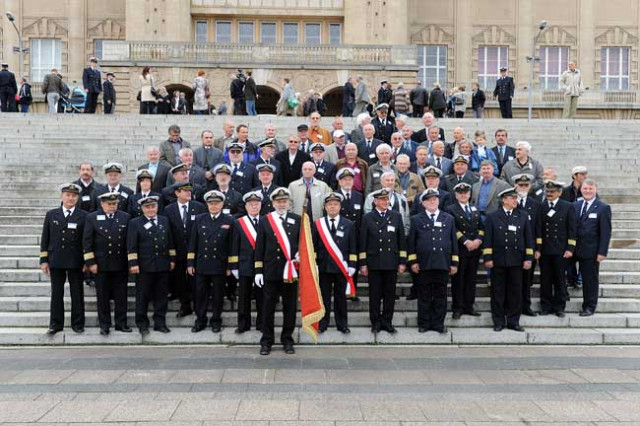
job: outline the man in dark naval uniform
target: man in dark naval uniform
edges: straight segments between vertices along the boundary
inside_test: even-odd
[[[500,76],[496,82],[496,86],[493,92],[493,96],[498,99],[502,118],[512,119],[512,99],[514,96],[515,86],[513,78],[507,75],[507,67],[500,67]]]

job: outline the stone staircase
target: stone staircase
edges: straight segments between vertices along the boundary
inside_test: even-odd
[[[48,278],[38,268],[39,241],[44,214],[58,203],[57,185],[76,178],[77,164],[88,159],[98,166],[96,177],[102,182],[100,165],[108,161],[119,161],[126,165],[125,184],[133,186],[136,167],[145,161],[145,148],[166,138],[168,125],[175,123],[181,125],[183,137],[197,147],[200,132],[207,128],[220,135],[225,117],[143,116],[61,116],[0,114],[0,175],[3,183],[0,192],[0,344],[14,345],[103,344],[257,344],[260,336],[254,331],[239,336],[234,334],[236,305],[226,301],[222,333],[216,334],[206,331],[196,334],[190,332],[194,317],[176,318],[177,305],[172,301],[167,319],[172,334],[153,333],[143,338],[137,333],[126,334],[114,332],[108,337],[99,336],[97,325],[95,290],[86,287],[87,331],[80,336],[67,329],[51,338],[47,334],[50,287]],[[640,176],[634,136],[640,127],[634,121],[580,121],[546,120],[530,124],[522,120],[441,120],[449,141],[454,127],[463,126],[469,135],[479,128],[491,135],[498,128],[508,128],[511,143],[525,139],[533,145],[532,156],[557,171],[560,179],[569,182],[571,167],[580,164],[587,166],[591,176],[598,181],[600,194],[613,208],[613,239],[609,258],[601,267],[601,296],[598,314],[587,318],[578,317],[582,292],[571,290],[565,319],[552,316],[521,319],[527,333],[506,332],[496,333],[490,329],[489,292],[485,271],[481,269],[477,305],[483,316],[477,318],[465,316],[455,321],[448,316],[446,322],[449,333],[417,333],[416,302],[404,300],[409,291],[409,276],[400,276],[394,323],[400,331],[393,336],[383,332],[375,336],[369,331],[366,279],[358,286],[362,302],[349,302],[351,335],[343,335],[332,329],[320,336],[321,344],[640,344]],[[249,124],[251,140],[261,139],[265,123],[275,123],[280,138],[292,133],[303,119],[262,116],[258,117],[229,117],[237,124]],[[130,324],[133,324],[133,283],[129,283]],[[298,330],[295,337],[299,343],[310,343],[310,338]],[[536,299],[539,293],[538,276],[532,292]],[[347,119],[344,127],[349,131],[356,123]],[[415,130],[423,127],[418,120],[410,120]],[[68,293],[64,303],[70,308]],[[282,321],[277,314],[276,326]],[[325,127],[331,127],[327,117]]]

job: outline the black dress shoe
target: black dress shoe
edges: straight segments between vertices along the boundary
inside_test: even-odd
[[[425,333],[429,330],[427,328],[423,327],[419,327],[418,332],[421,333]]]
[[[452,316],[453,319],[457,320],[461,318],[461,313],[457,312],[454,312]]]
[[[261,346],[260,351],[260,355],[269,355],[271,350],[271,348],[267,346]]]
[[[191,331],[192,333],[196,333],[201,331],[205,329],[205,326],[201,324],[196,324],[192,327]]]
[[[110,334],[110,332],[109,328],[100,328],[100,335],[106,336]]]
[[[234,331],[235,334],[242,334],[249,330],[245,328],[236,328]]]
[[[559,318],[563,318],[565,317],[565,313],[561,311],[557,312],[556,311],[556,316]]]
[[[148,335],[150,332],[148,327],[139,327],[139,331],[141,335]]]
[[[538,316],[536,315],[538,314],[530,309],[526,309],[528,310],[523,310],[522,314],[526,316],[534,317]]]
[[[178,318],[180,318],[185,317],[190,315],[194,312],[191,310],[186,310],[180,309],[176,316]]]
[[[502,331],[504,327],[501,325],[495,325],[493,328],[494,331],[496,332],[500,332]]]
[[[384,330],[391,334],[393,334],[397,333],[397,329],[392,325],[390,325],[386,327],[385,326]]]
[[[473,310],[471,311],[466,312],[466,314],[472,316],[476,317],[480,317],[481,315],[481,313],[477,311]]]
[[[173,294],[171,294],[168,296],[168,300],[171,301],[178,300],[178,296]]]
[[[546,310],[543,310],[539,312],[539,315],[542,316],[546,316],[551,314],[551,312]]]
[[[293,346],[294,345],[286,345],[285,344],[284,349],[285,354],[290,354],[288,355],[295,354],[295,350]]]
[[[126,333],[128,333],[132,332],[132,328],[131,328],[127,326],[118,326],[114,328],[116,329],[114,330]]]
[[[410,301],[418,299],[416,298],[418,297],[414,294],[411,294],[406,297],[406,300]]]
[[[325,326],[321,326],[320,328],[319,326],[318,332],[320,333],[324,333],[327,329],[329,327]]]
[[[72,327],[72,329],[74,332],[80,334],[85,332],[84,327]]]
[[[442,334],[444,334],[448,332],[448,331],[446,327],[444,327],[435,329],[433,330],[439,333]]]
[[[381,327],[379,324],[375,324],[377,325],[373,325],[371,329],[371,332],[375,334],[380,332],[382,328]]]
[[[590,310],[586,309],[588,310],[581,311],[579,315],[579,316],[584,317],[590,316],[594,315],[594,312]]]
[[[62,329],[54,328],[52,327],[47,330],[47,334],[52,335],[54,335],[59,332],[63,330]]]
[[[345,328],[340,328],[337,330],[344,334],[350,334],[351,332],[349,328],[347,327],[343,327]]]
[[[90,287],[95,287],[95,281],[93,280],[86,280],[85,282],[85,286],[86,285]]]
[[[221,325],[219,324],[215,324],[211,326],[211,329],[213,333],[219,333],[221,330]]]
[[[519,325],[514,325],[516,326],[507,326],[508,329],[518,332],[523,332],[526,330]]]
[[[356,297],[351,298],[350,301],[353,302],[360,302],[360,298],[356,296]]]
[[[164,326],[159,326],[161,327],[154,327],[154,331],[159,331],[157,332],[165,333],[165,334],[170,332],[170,329],[168,327]]]

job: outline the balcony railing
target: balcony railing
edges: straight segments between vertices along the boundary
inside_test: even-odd
[[[300,0],[191,0],[192,7],[227,7],[238,8],[242,7],[269,8],[281,7],[288,9],[297,8],[302,6]],[[336,9],[342,9],[344,4],[344,0],[306,0],[304,3],[304,7],[309,8],[321,8],[325,9],[329,8]]]
[[[368,65],[387,66],[391,65],[417,67],[417,56],[415,46],[389,46],[385,47],[344,45],[336,46],[320,45],[316,46],[302,45],[248,45],[231,43],[209,44],[142,42],[110,41],[104,40],[102,61],[155,63],[160,62],[232,64],[311,65]]]

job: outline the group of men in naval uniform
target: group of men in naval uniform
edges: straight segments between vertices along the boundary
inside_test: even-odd
[[[231,277],[239,282],[236,334],[252,329],[251,302],[256,299],[255,328],[261,332],[260,353],[267,356],[275,343],[274,318],[277,301],[282,300],[283,319],[280,340],[287,354],[295,353],[293,335],[296,320],[298,285],[298,245],[302,217],[292,212],[292,192],[274,183],[275,167],[266,161],[243,173],[242,146],[230,144],[230,163],[220,163],[211,169],[214,187],[190,182],[190,168],[180,163],[169,170],[175,182],[158,193],[151,190],[152,176],[145,168],[137,173],[137,194],[120,182],[124,166],[113,162],[104,166],[106,181],[87,196],[85,181],[60,186],[60,206],[47,213],[43,229],[40,261],[42,270],[52,277],[50,335],[62,330],[64,324],[63,283],[70,282],[72,303],[71,322],[74,332],[84,332],[83,273],[91,273],[95,278],[100,334],[108,335],[112,326],[110,300],[114,301],[115,331],[132,332],[127,320],[127,276],[135,276],[135,325],[142,335],[149,333],[148,304],[153,301],[153,330],[166,334],[169,293],[176,294],[180,304],[179,317],[197,314],[191,331],[197,334],[209,326],[214,333],[221,332],[224,289]],[[345,166],[335,173],[336,190],[322,196],[323,213],[312,222],[312,237],[317,257],[320,287],[326,310],[318,328],[321,333],[329,329],[332,306],[337,330],[349,334],[347,296],[355,296],[358,274],[368,279],[371,332],[397,332],[393,322],[397,276],[408,269],[414,277],[418,302],[418,331],[446,333],[447,283],[451,277],[454,321],[465,315],[479,316],[474,306],[479,262],[483,262],[491,277],[491,312],[495,332],[506,328],[521,332],[520,315],[535,315],[531,308],[530,288],[536,261],[541,267],[541,314],[563,316],[568,298],[565,273],[569,259],[579,262],[583,281],[584,302],[580,315],[589,316],[596,311],[598,294],[598,266],[606,257],[611,231],[611,209],[597,197],[597,184],[588,178],[581,183],[580,196],[572,203],[561,198],[564,186],[553,180],[546,181],[540,197],[531,194],[532,175],[522,174],[513,177],[514,185],[498,192],[499,208],[483,216],[471,201],[472,185],[460,179],[450,194],[432,184],[414,198],[411,218],[407,225],[393,188],[383,187],[370,193],[371,206],[367,207],[361,193],[353,189],[356,171]],[[428,178],[435,170],[430,166],[424,172]]]

